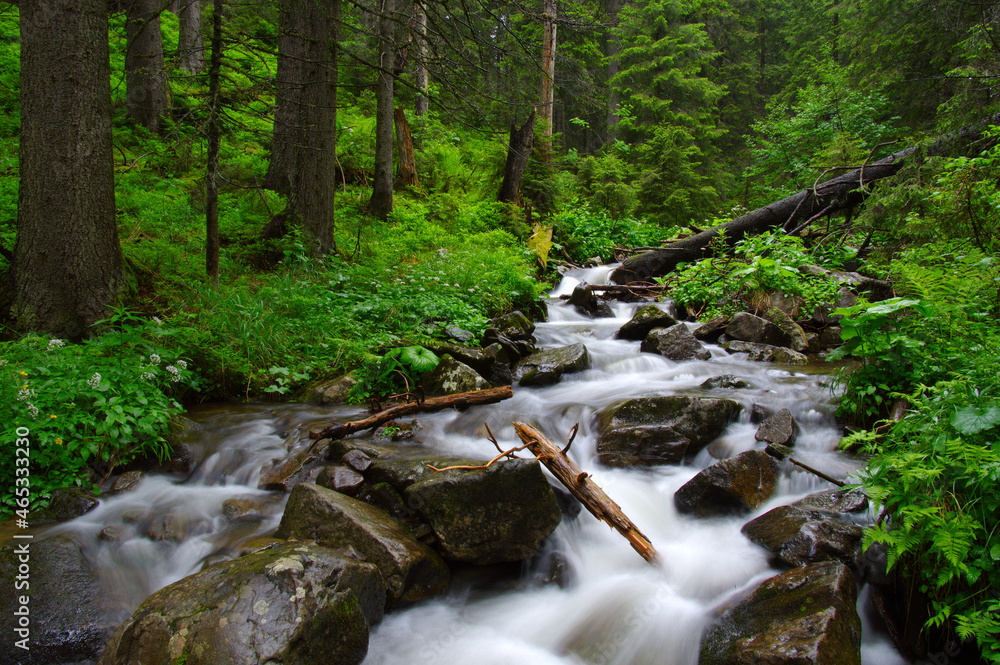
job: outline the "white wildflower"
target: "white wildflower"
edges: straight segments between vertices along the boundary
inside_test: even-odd
[[[176,382],[180,381],[180,370],[176,367],[172,365],[165,366],[166,371],[170,373],[172,382]]]
[[[149,358],[150,362],[154,365],[158,365],[161,360],[160,356],[158,354],[154,353],[149,356]]]
[[[182,360],[179,360],[175,362],[176,366],[182,370],[187,369],[187,365],[186,361]]]
[[[141,378],[146,381],[152,381],[156,378],[155,377],[154,373],[151,371],[147,371],[141,374]]]
[[[99,386],[101,379],[101,375],[95,372],[93,376],[88,379],[87,383],[91,388],[95,389]]]
[[[54,338],[49,341],[47,346],[47,350],[51,350],[65,346],[65,342],[60,339]]]
[[[33,419],[37,417],[39,411],[37,407],[30,403],[28,403],[27,408]]]
[[[35,395],[35,391],[33,389],[29,389],[27,385],[25,385],[19,390],[17,399],[20,401],[25,401],[29,399]]]

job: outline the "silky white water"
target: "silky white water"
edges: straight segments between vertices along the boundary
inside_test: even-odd
[[[616,303],[614,319],[588,319],[557,299],[581,282],[604,283],[610,267],[569,272],[552,294],[548,322],[538,324],[535,334],[540,348],[584,342],[592,358],[592,369],[565,377],[557,386],[516,389],[513,399],[467,411],[418,415],[417,442],[436,452],[486,459],[496,453],[482,424],[487,423],[505,449],[519,444],[511,425],[514,420],[533,424],[555,441],[563,440],[575,424],[580,427],[569,454],[652,540],[665,565],[651,567],[618,535],[584,511],[575,519],[564,519],[547,546],[568,561],[570,583],[540,585],[529,563],[520,579],[491,584],[459,578],[443,596],[388,615],[372,632],[366,665],[423,663],[485,665],[608,664],[695,665],[702,631],[733,598],[781,571],[769,567],[767,553],[740,534],[741,525],[759,514],[831,485],[802,471],[785,469],[775,497],[751,516],[704,520],[677,514],[672,499],[674,491],[717,458],[758,447],[748,415],[752,404],[789,409],[801,427],[795,457],[833,476],[846,477],[858,465],[834,451],[841,435],[833,420],[834,399],[826,376],[811,368],[789,368],[743,360],[713,346],[710,361],[675,362],[639,351],[639,343],[617,340],[612,336],[640,305]],[[302,448],[295,432],[334,417],[345,419],[358,414],[357,408],[326,408],[282,405],[229,407],[190,414],[206,428],[189,442],[200,464],[190,477],[151,476],[133,491],[103,500],[97,510],[55,529],[76,534],[109,588],[109,607],[124,619],[148,594],[200,569],[206,561],[236,556],[247,539],[274,532],[286,496],[256,489],[261,467]],[[628,470],[604,468],[595,462],[597,413],[627,399],[682,393],[731,397],[745,404],[743,417],[689,464]],[[890,644],[865,622],[864,665],[904,663]],[[263,514],[259,519],[233,522],[223,515],[223,501],[234,498],[256,498]],[[753,389],[705,391],[698,387],[706,378],[730,373],[751,382]],[[168,515],[179,536],[154,541],[149,528]],[[117,532],[113,541],[99,535],[110,525]]]

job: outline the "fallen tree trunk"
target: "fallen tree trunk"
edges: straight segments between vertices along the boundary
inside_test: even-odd
[[[637,281],[647,281],[672,272],[678,264],[695,262],[709,255],[711,243],[725,231],[725,245],[731,246],[748,235],[754,235],[781,226],[786,232],[797,231],[817,218],[857,206],[868,196],[868,185],[897,173],[903,166],[907,158],[920,149],[927,155],[940,155],[973,143],[981,138],[984,125],[969,127],[925,145],[911,147],[883,159],[822,183],[782,200],[758,209],[729,222],[678,241],[666,247],[628,258],[610,277],[612,281],[621,284]],[[994,123],[1000,121],[999,114],[987,122]]]
[[[510,386],[501,387],[429,398],[421,401],[416,400],[392,406],[360,420],[334,424],[322,430],[310,432],[310,437],[314,439],[329,438],[342,438],[356,432],[372,428],[399,417],[419,412],[431,412],[451,408],[462,410],[470,406],[496,403],[510,398],[514,395]]]
[[[560,449],[535,428],[526,424],[515,422],[514,427],[519,437],[528,448],[549,470],[594,516],[608,524],[626,538],[630,545],[649,563],[657,563],[659,555],[648,539],[623,512],[620,507],[605,494],[603,490]]]

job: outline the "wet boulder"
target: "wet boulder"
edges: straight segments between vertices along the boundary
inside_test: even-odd
[[[861,489],[830,489],[809,495],[792,504],[805,509],[844,516],[855,515],[864,515],[869,507],[868,498]]]
[[[436,396],[480,390],[491,387],[489,383],[473,369],[467,365],[449,356],[443,356],[437,366],[423,377],[421,382],[428,396]]]
[[[809,361],[806,356],[789,348],[735,340],[722,343],[723,348],[732,354],[744,352],[748,354],[747,359],[756,362],[769,362],[790,365],[806,365]]]
[[[775,309],[768,313],[769,319],[783,331],[787,334],[789,340],[788,347],[799,352],[803,352],[807,350],[809,343],[807,336],[803,328],[787,313],[779,309]]]
[[[519,311],[515,311],[495,318],[490,321],[490,326],[495,332],[512,340],[526,340],[531,339],[535,329],[534,325],[526,315]]]
[[[679,512],[702,517],[748,513],[758,507],[772,495],[776,486],[781,465],[764,451],[751,450],[713,464],[699,473],[675,492],[673,501]]]
[[[11,665],[28,662],[39,665],[58,664],[96,657],[124,616],[116,616],[107,605],[108,596],[99,578],[92,570],[81,548],[71,536],[64,535],[44,540],[17,540],[0,547],[0,579],[5,580],[7,600],[0,624],[4,637],[4,645],[0,652],[0,664]],[[29,625],[25,633],[20,634],[20,597],[30,595],[30,601],[27,605]],[[30,651],[24,651],[14,645],[22,640]],[[18,589],[17,582],[27,582],[31,587]]]
[[[789,335],[778,326],[765,319],[746,312],[740,312],[735,315],[725,330],[725,334],[730,338],[747,342],[777,346],[789,346],[791,342]]]
[[[370,563],[358,562],[335,550],[306,543],[289,543],[218,564],[153,593],[115,633],[102,654],[99,665],[165,665],[179,663],[190,665],[241,665],[247,663],[284,663],[288,665],[356,665],[366,658],[370,628],[381,619],[385,604],[385,591],[378,568]]]
[[[536,352],[518,364],[515,374],[521,386],[543,386],[555,384],[561,379],[564,374],[583,371],[590,368],[591,364],[590,356],[586,346],[581,343]]]
[[[688,454],[697,452],[717,438],[740,413],[742,405],[735,400],[684,396],[657,397],[633,399],[600,414],[601,426],[597,447],[598,460],[603,464],[618,467],[678,463]]]
[[[366,560],[379,568],[387,588],[390,604],[401,601],[415,601],[438,594],[448,585],[450,573],[440,557],[426,545],[416,540],[410,531],[382,510],[361,501],[310,483],[301,483],[291,493],[276,534],[279,538],[311,539],[328,546],[352,548]]]
[[[513,382],[510,371],[510,359],[503,351],[503,347],[497,344],[491,349],[484,349],[443,342],[430,341],[424,343],[424,346],[442,358],[447,355],[459,362],[471,368],[480,376],[494,386],[509,385]]]
[[[60,521],[72,519],[83,515],[97,507],[99,502],[96,496],[90,491],[77,487],[69,487],[67,488],[59,488],[52,491],[48,506],[45,510],[45,517],[51,519]],[[38,515],[33,515],[33,522],[39,522]]]
[[[316,484],[322,487],[333,490],[340,493],[352,496],[356,495],[364,483],[365,479],[363,475],[354,469],[346,466],[330,466],[323,469],[317,477]]]
[[[860,665],[861,624],[856,609],[856,589],[854,575],[840,562],[823,562],[795,569],[767,580],[745,599],[725,614],[703,633],[699,665],[729,665],[759,663],[771,665]]]
[[[225,500],[222,504],[222,511],[224,516],[228,519],[234,521],[256,521],[261,519],[267,514],[265,501],[259,498],[253,497],[238,497]]]
[[[862,560],[862,530],[860,526],[831,515],[797,506],[782,506],[770,511],[744,525],[741,532],[753,542],[765,548],[786,565],[796,567],[823,561],[838,561],[860,571]]]
[[[787,446],[793,446],[796,440],[800,430],[799,426],[788,409],[781,410],[767,418],[761,423],[755,434],[755,440]]]
[[[699,360],[710,360],[711,354],[694,336],[684,323],[679,323],[668,328],[652,330],[642,343],[640,348],[642,352],[656,353],[674,361]]]
[[[569,299],[569,303],[580,313],[591,318],[612,318],[614,314],[610,306],[604,300],[599,298],[594,291],[585,284],[581,284],[575,287]]]
[[[726,319],[720,316],[699,324],[694,327],[692,331],[693,335],[700,341],[711,343],[718,343],[720,337],[724,334],[726,326]]]
[[[715,389],[751,389],[755,386],[748,381],[731,374],[714,376],[706,380],[698,386],[702,389],[708,390]]]
[[[487,564],[527,560],[538,554],[544,540],[559,524],[562,514],[556,498],[537,461],[517,459],[498,462],[483,470],[451,470],[438,473],[412,484],[405,489],[404,495],[407,505],[420,512],[432,527],[445,559],[480,564]]]
[[[137,470],[131,471],[127,471],[118,476],[112,484],[109,490],[109,494],[117,494],[135,490],[145,477],[145,473]]]
[[[329,405],[345,403],[348,399],[350,391],[358,384],[358,380],[351,374],[347,374],[337,379],[330,381],[324,381],[315,385],[308,389],[307,398],[310,403],[324,406]]]
[[[678,322],[672,315],[655,305],[640,308],[632,318],[621,327],[615,334],[616,338],[630,340],[643,340],[654,328],[664,328],[676,325]]]

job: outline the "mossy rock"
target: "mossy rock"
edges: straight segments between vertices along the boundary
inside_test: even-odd
[[[642,340],[655,328],[666,328],[677,324],[678,322],[672,315],[655,305],[640,308],[628,322],[627,322],[616,332],[615,336],[620,339],[633,340],[637,341]]]
[[[521,386],[543,386],[555,384],[566,374],[583,371],[591,367],[591,359],[586,346],[581,343],[537,352],[519,363],[516,370],[516,375]]]
[[[704,517],[748,513],[762,504],[774,493],[781,465],[772,457],[763,451],[749,450],[731,458],[719,461],[699,473],[675,492],[673,501],[679,512]]]

